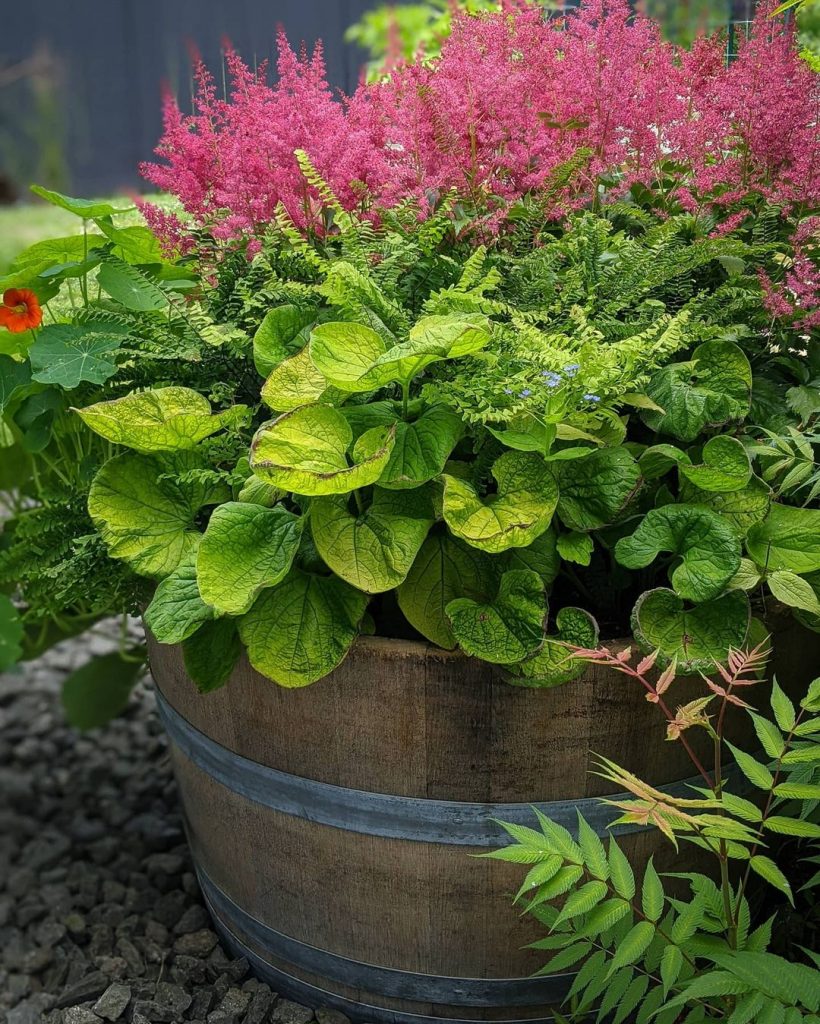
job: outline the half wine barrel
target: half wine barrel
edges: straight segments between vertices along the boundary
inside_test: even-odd
[[[526,867],[474,856],[510,841],[497,820],[533,825],[532,804],[573,830],[578,809],[603,836],[616,813],[593,799],[613,789],[594,772],[594,753],[604,754],[650,783],[680,794],[694,771],[680,744],[666,742],[662,716],[630,679],[596,663],[572,684],[545,690],[511,687],[491,665],[421,643],[361,637],[341,666],[325,679],[301,690],[283,689],[257,674],[244,659],[223,689],[202,697],[186,674],[180,648],[150,644],[151,664],[183,803],[188,835],[206,901],[225,943],[277,991],[307,1005],[335,1007],[354,1019],[382,1024],[501,1020],[550,1020],[573,975],[533,978],[545,955],[523,947],[539,935],[539,926],[510,905]],[[673,847],[656,832],[620,827],[619,841],[638,872],[650,854],[668,856]],[[700,680],[680,680],[669,694],[675,706],[705,692]]]

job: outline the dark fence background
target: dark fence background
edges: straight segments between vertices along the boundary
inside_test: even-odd
[[[161,83],[167,82],[185,105],[190,99],[190,47],[195,45],[219,79],[222,66],[222,41],[226,36],[250,64],[275,56],[275,29],[281,23],[294,46],[323,39],[330,82],[348,92],[354,88],[366,56],[342,40],[346,28],[380,0],[27,0],[0,0],[0,201],[25,195],[27,182],[36,181],[74,194],[97,196],[142,187],[137,165],[150,157],[161,132]],[[710,31],[733,22],[742,33],[755,0],[632,0],[637,9],[660,18],[672,37],[684,41],[694,31]],[[548,6],[576,7],[579,0],[547,0]]]
[[[1,0],[0,7],[0,172],[19,187],[29,180],[43,181],[82,195],[99,195],[139,187],[138,162],[150,158],[161,130],[161,84],[165,80],[184,102],[190,93],[190,44],[195,46],[218,76],[222,71],[221,42],[226,36],[250,64],[275,56],[276,25],[284,25],[293,46],[323,40],[330,81],[347,92],[355,87],[364,55],[343,41],[344,30],[379,0],[27,0]]]

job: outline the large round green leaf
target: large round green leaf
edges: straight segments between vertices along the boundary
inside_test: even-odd
[[[384,472],[379,481],[380,486],[392,489],[406,489],[418,487],[441,473],[447,460],[463,433],[463,425],[460,417],[442,406],[433,406],[411,424],[400,420],[396,423],[395,445]]]
[[[749,412],[752,380],[751,367],[742,350],[732,342],[721,340],[707,341],[695,349],[692,360],[668,365],[655,373],[647,390],[648,396],[665,411],[645,410],[642,415],[649,426],[657,432],[672,435],[683,441],[693,441],[708,428],[718,427],[728,422],[742,420]]]
[[[770,570],[787,570],[798,574],[811,572],[820,569],[820,510],[794,507],[773,503],[765,519],[751,527],[746,538],[746,547],[751,558],[760,566]]]
[[[31,185],[31,191],[51,204],[59,207],[86,220],[111,216],[134,210],[134,206],[116,206],[104,201],[83,199],[71,197],[38,185]]]
[[[449,601],[445,610],[454,636],[459,646],[466,653],[495,664],[513,664],[534,654],[543,643],[547,608],[543,582],[538,574],[530,570],[511,570],[502,575],[498,591],[490,602],[480,602],[464,597]]]
[[[534,453],[512,450],[505,453],[493,464],[492,473],[498,485],[497,493],[482,500],[470,483],[448,474],[444,475],[443,517],[452,532],[471,545],[492,553],[499,553],[513,547],[526,547],[549,527],[558,501],[558,488],[553,475],[540,456]]]
[[[146,626],[158,642],[165,644],[179,644],[198,630],[203,623],[215,617],[214,609],[203,601],[197,581],[195,548],[173,572],[160,582],[143,617]]]
[[[298,408],[261,427],[252,441],[250,463],[254,473],[272,485],[297,494],[311,496],[348,493],[376,482],[386,467],[395,442],[395,426],[373,428],[364,432],[352,446],[350,462],[347,455],[353,440],[352,429],[341,412],[329,406],[317,404]]]
[[[736,492],[746,486],[751,476],[751,466],[748,454],[742,443],[736,438],[726,435],[722,435],[709,439],[703,447],[702,456],[703,460],[702,464],[694,465],[683,463],[679,466],[681,475],[701,490],[721,493]]]
[[[568,528],[580,532],[595,530],[614,523],[637,491],[641,482],[641,475],[636,459],[624,448],[603,448],[595,451],[583,459],[559,463],[557,473],[560,495],[557,513]]]
[[[95,432],[108,440],[145,453],[192,449],[202,441],[227,425],[236,423],[246,415],[248,407],[239,405],[213,415],[209,401],[196,391],[183,387],[172,386],[143,392],[135,392],[122,398],[99,403],[76,410],[85,423]]]
[[[200,592],[204,600],[222,613],[240,615],[247,611],[261,590],[276,585],[287,575],[300,544],[304,520],[281,506],[267,507],[257,503],[229,502],[214,510],[198,550],[196,569]]]
[[[706,491],[702,490],[686,480],[682,480],[679,497],[682,503],[697,505],[702,505],[721,515],[733,528],[740,537],[744,537],[754,524],[766,518],[771,503],[772,493],[768,485],[758,477],[752,476],[746,485],[739,490],[727,492]]]
[[[314,500],[311,504],[310,519],[313,539],[320,556],[337,575],[365,593],[377,593],[393,589],[404,581],[429,530],[435,520],[430,497],[426,489],[405,493],[386,491],[376,487],[370,508],[360,514],[349,511],[347,496],[331,496]]]
[[[195,516],[200,507],[223,500],[221,493],[199,484],[181,484],[161,478],[168,468],[155,458],[127,453],[106,461],[95,477],[89,490],[88,507],[90,515],[106,543],[112,556],[126,561],[138,574],[151,577],[163,577],[173,572],[198,543],[200,534],[193,529]]]
[[[319,400],[328,391],[328,381],[314,365],[310,358],[307,347],[295,355],[284,360],[273,369],[262,388],[261,396],[266,405],[276,412],[286,412]]]
[[[122,343],[122,336],[91,327],[68,324],[51,324],[41,329],[29,351],[33,379],[41,383],[56,384],[67,390],[74,390],[82,382],[102,384],[115,374],[118,368],[115,356]]]
[[[379,378],[371,372],[375,363],[385,352],[386,346],[380,335],[371,328],[354,322],[328,322],[316,326],[311,333],[309,348],[311,360],[319,373],[340,390],[350,392],[369,391],[390,382]]]
[[[699,602],[710,600],[721,593],[740,566],[741,546],[736,533],[719,515],[705,508],[686,505],[668,505],[649,510],[633,535],[619,540],[615,546],[615,556],[620,563],[630,569],[645,568],[663,552],[673,553],[680,559],[669,574],[675,591],[680,597]]]
[[[249,660],[256,670],[280,685],[288,687],[301,687],[316,681],[335,669],[348,653],[367,605],[367,597],[337,578],[318,576],[295,570],[277,586],[262,593],[253,606],[239,621],[240,636],[247,649]]]
[[[646,651],[660,650],[663,662],[676,660],[682,672],[713,672],[715,662],[724,662],[730,649],[742,647],[746,639],[750,621],[750,607],[745,591],[734,590],[720,597],[686,610],[682,600],[671,590],[660,588],[643,593],[632,611],[632,627],[636,639]]]
[[[496,573],[491,558],[477,549],[469,546],[444,532],[435,532],[425,540],[404,582],[397,588],[397,598],[400,609],[411,625],[430,641],[445,649],[453,649],[456,644],[445,610],[450,601],[461,596],[484,601],[495,592],[497,584]]]
[[[556,616],[556,634],[547,636],[541,649],[534,656],[508,669],[508,681],[515,685],[540,688],[557,686],[569,682],[583,674],[587,666],[585,662],[573,656],[572,647],[578,647],[587,649],[596,648],[598,641],[598,627],[594,618],[583,609],[572,607],[563,607]]]
[[[253,342],[253,356],[255,367],[261,376],[266,377],[284,360],[295,353],[307,343],[309,334],[307,330],[316,319],[317,311],[311,308],[301,308],[292,304],[283,304],[268,312],[254,335]]]

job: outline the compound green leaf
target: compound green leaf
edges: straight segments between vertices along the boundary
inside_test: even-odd
[[[314,323],[317,314],[315,309],[305,309],[292,304],[283,304],[269,311],[256,331],[253,340],[253,360],[258,373],[265,378],[282,362],[304,347],[308,340],[308,328]]]
[[[780,601],[788,606],[798,608],[815,615],[820,615],[820,601],[809,582],[792,572],[784,570],[779,570],[768,574],[767,579],[772,594]]]
[[[13,666],[18,660],[22,652],[22,642],[24,634],[24,629],[18,612],[8,596],[0,593],[0,672],[4,672]]]
[[[560,494],[557,514],[570,530],[585,532],[601,528],[615,522],[620,514],[637,491],[641,481],[641,475],[636,459],[623,447],[598,449],[581,460],[558,463],[557,475]]]
[[[186,670],[196,685],[200,693],[209,693],[219,688],[228,681],[241,655],[241,647],[236,620],[226,617],[205,622],[197,631],[183,642],[183,658]]]
[[[540,456],[535,453],[508,451],[493,463],[492,474],[498,485],[497,493],[482,500],[469,483],[449,474],[444,474],[443,516],[452,533],[474,546],[492,553],[499,553],[513,547],[526,547],[549,527],[558,499],[558,488],[553,475]]]
[[[799,574],[811,572],[820,569],[820,510],[794,507],[773,503],[766,518],[750,528],[746,541],[746,547],[751,558],[760,566],[770,571],[783,570]]]
[[[619,944],[616,951],[609,964],[609,976],[613,974],[620,968],[637,962],[647,950],[655,935],[655,925],[649,921],[641,921],[634,925]]]
[[[741,553],[740,541],[732,529],[714,512],[697,506],[667,505],[649,511],[631,536],[619,540],[614,549],[617,560],[627,568],[635,569],[647,567],[663,552],[670,552],[681,559],[669,573],[673,588],[680,597],[699,602],[717,597],[740,567]]]
[[[771,504],[772,491],[767,484],[758,477],[752,476],[747,484],[739,490],[730,492],[720,492],[701,490],[684,478],[681,482],[680,501],[689,504],[704,506],[721,515],[732,527],[740,537],[745,537],[751,527],[766,518]]]
[[[736,438],[726,435],[722,435],[709,439],[703,447],[702,455],[703,463],[699,465],[680,464],[680,473],[700,490],[719,493],[736,492],[745,487],[751,476],[751,465],[749,457],[742,443]]]
[[[197,581],[196,562],[196,552],[194,548],[175,570],[158,584],[152,600],[143,616],[145,624],[159,643],[168,644],[179,644],[198,630],[203,623],[215,617],[214,609],[203,601]]]
[[[463,433],[463,425],[460,417],[442,406],[433,406],[412,423],[407,423],[401,420],[396,423],[395,444],[386,467],[379,481],[380,486],[392,489],[406,489],[418,487],[441,473],[447,460]]]
[[[236,423],[246,415],[248,407],[238,405],[217,414],[212,413],[210,404],[206,398],[197,392],[184,387],[171,386],[142,392],[134,392],[122,398],[99,403],[76,410],[87,426],[106,439],[144,453],[189,450],[224,427]]]
[[[368,597],[336,578],[313,575],[294,569],[280,584],[262,593],[250,610],[239,621],[239,631],[253,668],[284,687],[302,687],[322,678],[339,665],[348,653],[367,605]]]
[[[653,864],[651,856],[645,870],[642,888],[642,910],[645,917],[650,921],[657,923],[663,912],[665,901],[665,895],[662,883]]]
[[[676,660],[682,673],[714,671],[714,663],[725,660],[730,647],[739,648],[743,645],[749,628],[750,614],[749,602],[745,592],[736,590],[687,610],[681,598],[671,590],[660,588],[646,592],[638,599],[632,613],[632,627],[636,638],[645,650],[659,650],[664,661]]]
[[[742,420],[749,412],[752,380],[751,369],[747,358],[736,344],[724,340],[707,341],[696,348],[692,360],[673,364],[665,367],[655,373],[648,389],[650,398],[664,409],[664,413],[649,410],[643,411],[643,418],[650,428],[660,433],[669,434],[683,441],[693,441],[708,428],[715,428],[731,421]]]
[[[395,442],[395,426],[371,428],[363,433],[353,445],[353,431],[341,412],[329,406],[317,404],[298,408],[261,427],[252,441],[250,463],[254,473],[270,484],[300,495],[313,496],[348,493],[376,482],[386,467]],[[351,448],[352,462],[347,458]]]
[[[40,329],[29,351],[33,379],[41,383],[56,384],[67,390],[74,390],[82,382],[102,384],[115,374],[118,368],[115,355],[122,343],[122,337],[114,334],[107,334],[92,328],[67,324],[53,324]]]
[[[311,502],[310,519],[313,539],[320,556],[336,574],[360,590],[373,594],[393,589],[404,581],[435,519],[430,496],[426,489],[403,493],[386,491],[376,486],[370,507],[362,513],[349,511],[347,496],[328,496]]]
[[[261,396],[266,405],[276,412],[287,412],[319,400],[328,391],[328,381],[312,363],[307,347],[296,354],[284,360],[273,369],[262,388]]]
[[[494,593],[497,585],[495,569],[489,556],[443,532],[429,535],[422,546],[404,582],[398,587],[397,596],[399,607],[410,624],[430,641],[445,649],[454,649],[456,642],[445,612],[447,605],[456,598],[467,597],[477,601],[485,600]]]
[[[789,881],[777,865],[769,858],[761,855],[752,856],[749,863],[752,869],[762,878],[785,895],[791,904],[794,905],[794,901],[791,887]]]
[[[167,468],[157,459],[148,456],[125,453],[106,462],[95,476],[90,488],[88,502],[89,513],[107,545],[112,557],[123,559],[139,574],[151,577],[162,577],[170,574],[195,547],[201,535],[193,529],[196,513],[204,505],[218,502],[222,496],[216,491],[199,484],[182,485],[171,480],[160,479]]]
[[[243,502],[228,502],[214,510],[198,550],[196,569],[202,598],[221,613],[232,615],[245,614],[261,590],[278,584],[289,572],[301,540],[303,519],[280,506],[268,507],[258,504]]]
[[[38,185],[31,185],[31,191],[51,204],[59,207],[86,220],[116,215],[121,213],[133,211],[135,206],[118,207],[104,201],[97,201],[71,197]]]
[[[496,664],[511,664],[522,660],[535,652],[543,642],[547,608],[543,583],[538,574],[530,570],[511,570],[502,575],[498,591],[493,601],[483,603],[462,597],[449,601],[445,610],[453,633],[459,645],[466,653]]]
[[[555,623],[556,633],[546,636],[542,647],[536,654],[509,670],[508,681],[515,685],[541,688],[562,685],[580,676],[586,669],[585,663],[572,655],[572,647],[595,648],[598,642],[598,627],[594,618],[582,608],[564,607],[558,612]]]

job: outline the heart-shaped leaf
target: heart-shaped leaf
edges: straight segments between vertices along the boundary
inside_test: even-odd
[[[443,516],[452,533],[474,546],[492,553],[499,553],[513,547],[526,547],[549,527],[558,501],[558,488],[553,475],[540,456],[535,453],[508,451],[493,463],[492,474],[498,485],[497,493],[482,500],[469,483],[449,474],[444,474]]]
[[[770,570],[784,570],[799,574],[820,570],[820,510],[793,507],[773,502],[765,519],[751,527],[746,538],[746,547],[751,558],[760,566]]]
[[[311,333],[309,347],[310,357],[318,372],[336,387],[349,393],[374,390],[390,381],[372,373],[375,362],[384,354],[387,346],[379,334],[371,328],[354,322],[328,322],[316,326]]]
[[[560,495],[557,514],[569,529],[581,532],[599,529],[616,521],[640,486],[641,474],[636,459],[624,448],[605,448],[594,451],[582,460],[559,463],[557,473]]]
[[[492,559],[477,549],[469,546],[444,532],[435,532],[426,538],[404,582],[396,591],[400,609],[411,625],[430,641],[445,649],[452,649],[457,645],[444,609],[454,598],[467,597],[477,600],[485,600],[496,591],[497,581]],[[530,549],[520,549],[522,555]]]
[[[278,584],[289,572],[301,540],[303,520],[279,505],[269,508],[260,504],[241,502],[228,502],[215,510],[210,519],[198,551],[196,568],[200,591],[204,600],[223,614],[240,615],[247,611],[261,590]]]
[[[239,621],[239,631],[250,661],[256,670],[280,685],[288,687],[301,687],[320,679],[338,666],[348,653],[367,605],[367,597],[337,578],[313,575],[294,569],[279,585],[262,593],[253,606]]]
[[[8,597],[4,594],[0,594],[0,672],[4,672],[13,666],[17,661],[22,653],[22,642],[24,634],[24,629],[18,611]]]
[[[551,687],[561,685],[579,677],[587,667],[583,661],[573,656],[572,647],[579,647],[588,649],[595,648],[598,642],[598,627],[594,618],[587,612],[579,608],[563,607],[556,616],[556,634],[547,636],[541,649],[532,657],[509,669],[508,681],[515,685],[533,687]]]
[[[453,633],[459,645],[466,653],[496,664],[512,664],[532,655],[543,643],[547,608],[543,582],[536,572],[529,570],[511,570],[502,575],[498,591],[492,601],[481,603],[468,598],[457,598],[448,603],[445,610]]]
[[[649,511],[631,537],[622,538],[615,546],[615,555],[619,563],[631,569],[645,568],[664,551],[680,556],[680,560],[670,572],[670,579],[675,591],[680,597],[699,602],[710,600],[721,593],[740,566],[741,550],[740,540],[732,529],[718,514],[697,506],[681,505],[667,505]]]
[[[102,385],[117,372],[116,354],[122,343],[122,336],[101,332],[96,329],[68,324],[52,324],[41,329],[29,351],[33,379],[41,383],[56,384],[67,390],[74,390],[83,381]]]
[[[766,518],[771,503],[772,491],[759,477],[752,476],[748,483],[739,490],[725,493],[701,490],[685,479],[681,481],[680,494],[680,501],[687,504],[702,505],[721,515],[732,527],[740,537],[744,537],[752,526]]]
[[[710,438],[705,444],[702,451],[703,463],[699,465],[680,464],[680,474],[702,491],[723,493],[740,491],[747,484],[751,476],[751,466],[748,454],[742,443],[736,438],[726,435]]]
[[[649,397],[663,409],[664,413],[648,410],[643,412],[644,421],[655,431],[674,436],[683,441],[693,441],[708,428],[714,428],[729,422],[742,420],[749,412],[752,380],[751,368],[747,358],[738,346],[727,340],[714,340],[703,343],[695,349],[692,360],[669,365],[657,371],[652,378],[648,391]]]
[[[106,439],[144,453],[192,449],[203,440],[226,426],[239,422],[247,415],[247,406],[238,405],[213,415],[209,401],[197,392],[187,388],[173,386],[142,392],[134,392],[122,398],[98,403],[75,411],[91,429]]]
[[[187,638],[182,645],[185,668],[201,693],[209,693],[219,688],[227,682],[241,656],[241,647],[236,620],[228,617],[205,622],[196,633]]]
[[[311,360],[307,347],[295,355],[284,360],[273,369],[262,388],[261,396],[266,405],[276,412],[288,412],[304,405],[316,402],[324,396],[328,390],[328,382]]]
[[[158,459],[142,455],[124,454],[107,461],[95,476],[89,491],[88,507],[91,517],[106,543],[112,557],[123,559],[139,574],[151,577],[163,577],[173,572],[198,543],[200,534],[193,529],[195,515],[202,506],[224,500],[224,492],[198,484],[181,484],[161,478],[168,468]]]
[[[503,565],[505,570],[518,569],[529,569],[538,573],[546,587],[550,586],[559,574],[561,563],[561,557],[557,549],[557,538],[555,533],[552,529],[548,529],[534,540],[529,546],[521,548],[511,548],[505,553]]]
[[[675,660],[683,673],[713,672],[715,663],[725,661],[730,648],[740,648],[746,640],[750,621],[750,606],[745,592],[736,589],[720,597],[686,610],[682,600],[671,590],[661,588],[645,592],[638,600],[632,612],[632,626],[635,637],[645,651],[660,650],[663,662]]]
[[[253,358],[257,372],[263,377],[267,377],[283,361],[305,347],[309,337],[309,328],[316,320],[317,310],[309,308],[301,308],[292,304],[284,304],[269,310],[253,337]]]
[[[252,441],[250,463],[253,472],[272,485],[297,494],[311,496],[348,493],[376,482],[384,471],[395,443],[395,426],[373,428],[364,432],[353,445],[353,431],[341,412],[329,406],[317,404],[298,408],[261,427]],[[347,459],[350,448],[352,460]]]
[[[379,486],[391,489],[406,489],[418,487],[441,473],[450,455],[463,433],[463,425],[460,417],[442,406],[433,406],[411,424],[400,420],[396,423],[395,444],[386,467],[379,481]]]
[[[146,625],[158,642],[165,644],[179,644],[198,630],[204,623],[215,617],[214,609],[203,601],[197,581],[195,548],[170,575],[160,582],[143,617]]]
[[[404,581],[435,518],[430,497],[426,490],[411,491],[406,494],[382,490],[376,486],[370,507],[361,514],[349,511],[347,496],[333,496],[317,499],[311,503],[310,518],[313,540],[322,559],[340,577],[366,593],[377,593],[393,589]]]
[[[587,533],[570,532],[560,534],[557,539],[557,552],[563,560],[586,566],[590,565],[592,555],[594,547],[594,542],[591,535]]]

